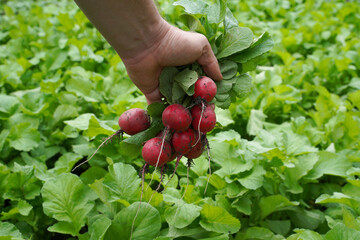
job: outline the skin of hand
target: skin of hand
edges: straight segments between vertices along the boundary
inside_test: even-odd
[[[133,82],[144,94],[149,104],[154,102],[161,101],[161,94],[159,90],[159,78],[162,68],[169,66],[179,66],[193,63],[197,61],[209,77],[217,81],[221,81],[222,77],[218,63],[209,43],[204,35],[197,33],[183,31],[171,25],[161,18],[152,0],[74,0],[89,19],[117,52],[124,63],[130,78]]]

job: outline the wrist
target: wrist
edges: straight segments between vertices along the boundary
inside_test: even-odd
[[[134,28],[134,33],[131,39],[126,46],[120,44],[117,46],[113,46],[121,58],[126,64],[130,64],[135,63],[142,59],[143,57],[152,53],[157,49],[167,33],[171,30],[171,25],[159,16],[156,20],[149,21]]]

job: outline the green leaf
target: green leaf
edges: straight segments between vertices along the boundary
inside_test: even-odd
[[[263,176],[266,172],[263,168],[263,167],[259,165],[255,165],[250,174],[242,178],[239,178],[238,180],[241,184],[242,185],[248,189],[252,189],[253,190],[257,189],[262,186],[263,182]]]
[[[138,192],[140,188],[140,184],[141,180],[138,175],[134,168],[130,165],[125,164],[121,163],[116,163],[109,166],[109,173],[105,177],[105,179],[103,183],[106,188],[111,192],[110,198],[110,202],[115,201],[120,199],[129,201],[138,200]]]
[[[157,120],[153,120],[149,128],[128,138],[123,141],[130,144],[136,144],[134,145],[142,146],[143,143],[152,138],[156,136],[156,134],[160,132],[164,127],[161,120],[155,119]]]
[[[351,101],[353,105],[357,107],[359,110],[360,108],[360,90],[353,92],[348,95],[349,100]]]
[[[86,113],[79,116],[75,119],[74,120],[70,120],[64,121],[64,123],[72,127],[76,128],[80,130],[87,130],[89,125],[89,122],[92,117],[95,117],[95,115],[91,113]]]
[[[91,201],[89,201],[85,186],[77,176],[69,173],[65,173],[60,175],[53,179],[46,181],[41,191],[43,199],[43,205],[44,213],[49,216],[61,222],[66,222],[71,223],[77,233],[80,231],[81,227],[83,227],[86,221],[87,214],[90,212],[94,205]],[[62,225],[60,224],[55,227],[55,229],[59,229]],[[70,224],[66,224],[65,229],[68,229],[69,225]]]
[[[78,112],[76,107],[68,104],[62,104],[64,105],[59,105],[55,110],[54,115],[53,113],[53,118],[56,123],[62,121],[66,119],[73,118],[78,116]]]
[[[161,220],[159,212],[154,208],[146,203],[141,203],[137,202],[132,204],[128,207],[123,209],[116,215],[106,233],[104,239],[119,239],[120,236],[122,240],[123,239],[130,239],[132,224],[135,219],[132,237],[131,239],[135,240],[146,239],[153,239],[157,236],[160,231],[161,225]]]
[[[326,233],[323,239],[326,240],[330,240],[349,239],[360,239],[360,231],[357,231],[353,229],[348,228],[343,224],[336,224],[333,229]]]
[[[256,135],[263,129],[263,125],[267,116],[264,114],[262,110],[260,110],[252,109],[251,112],[250,117],[248,121],[246,129],[248,134],[251,135]]]
[[[192,15],[188,14],[182,14],[181,17],[182,21],[188,26],[189,30],[194,32],[198,32],[202,34],[206,35],[206,31],[204,27],[201,23],[199,19]]]
[[[310,230],[304,229],[295,229],[296,234],[294,234],[288,237],[287,240],[300,240],[304,239],[309,240],[323,240],[323,237],[318,233]]]
[[[100,120],[93,116],[92,115],[89,121],[88,129],[85,131],[83,135],[92,138],[101,134],[107,135],[109,136],[115,133],[114,129],[110,128],[112,127],[107,126],[105,122]]]
[[[217,55],[217,58],[221,59],[222,58],[227,57],[234,54],[239,52],[249,47],[251,44],[253,40],[253,35],[252,31],[248,28],[244,27],[235,27],[228,29],[225,34],[221,43],[219,51]]]
[[[261,210],[261,217],[262,219],[266,217],[272,213],[278,211],[286,210],[287,209],[291,209],[292,206],[296,206],[299,204],[296,202],[292,202],[290,201],[285,197],[281,195],[272,195],[274,196],[262,197],[259,203],[259,206]]]
[[[200,0],[195,1],[189,0],[179,0],[181,1],[176,1],[173,5],[177,6],[181,6],[185,8],[185,12],[189,13],[190,14],[204,14],[206,13],[206,9],[208,5],[204,2]]]
[[[16,228],[16,226],[8,222],[2,222],[1,220],[0,225],[0,239],[8,240],[6,239],[12,240],[12,239],[16,240],[23,239],[22,236],[21,232]],[[4,237],[11,237],[9,238],[2,238]]]
[[[230,79],[236,76],[238,68],[237,64],[235,62],[228,60],[223,60],[225,61],[220,61],[219,63],[221,74],[222,72],[223,79]]]
[[[230,59],[239,63],[244,63],[269,51],[274,45],[274,43],[268,32],[264,32],[260,37],[254,40],[254,41],[249,48],[239,53],[235,54],[230,57]]]
[[[13,96],[3,95],[5,94],[0,94],[0,119],[5,119],[9,117],[14,114],[20,103],[19,102],[17,98]]]
[[[159,87],[161,94],[165,97],[168,102],[172,103],[172,93],[174,78],[177,73],[178,75],[178,70],[174,67],[165,67],[162,71],[159,78]]]
[[[203,204],[203,208],[201,211],[201,218],[200,225],[205,229],[209,231],[213,231],[219,233],[234,233],[238,231],[239,231],[241,225],[239,220],[230,215],[226,210],[220,207],[212,206],[207,204]]]
[[[40,195],[41,184],[34,174],[35,166],[22,166],[16,163],[14,164],[13,173],[9,174],[6,183],[6,190],[3,195],[4,199],[19,200],[24,199],[31,200]]]
[[[164,111],[165,107],[164,103],[156,102],[151,104],[147,107],[147,111],[148,115],[152,117],[153,118],[161,118],[162,116],[162,112]]]
[[[207,17],[210,24],[215,23],[213,24],[218,24],[224,21],[226,12],[226,1],[222,0],[217,0],[215,3],[207,7],[206,12]]]
[[[101,215],[97,220],[93,222],[89,229],[90,236],[90,240],[103,240],[107,231],[110,226],[112,222],[109,218],[103,215]]]
[[[238,76],[237,75],[235,84],[233,86],[232,90],[239,99],[238,101],[240,102],[242,101],[249,96],[252,90],[253,86],[252,82],[252,78],[247,74],[242,74]]]
[[[29,151],[37,147],[39,143],[40,139],[40,134],[38,130],[34,128],[31,127],[30,123],[26,122],[25,122],[23,123],[22,123],[12,127],[8,136],[8,140],[10,141],[10,146],[17,150],[22,151]]]
[[[178,203],[173,206],[169,208],[166,209],[164,214],[165,218],[169,225],[173,226],[177,228],[183,228],[191,224],[200,214],[201,207],[197,206],[193,204],[182,203]]]
[[[197,72],[189,69],[186,69],[182,71],[175,75],[174,79],[185,92],[190,96],[192,96],[194,93],[194,85],[198,78],[198,76]]]
[[[79,230],[77,229],[76,228],[73,223],[65,222],[58,222],[51,226],[47,229],[50,232],[55,232],[63,234],[71,234],[73,236],[77,236]]]
[[[316,163],[313,168],[304,178],[309,179],[317,179],[326,174],[328,175],[341,176],[347,176],[346,172],[351,168],[351,163],[348,158],[345,157],[339,154],[323,151],[318,153],[319,157],[319,159]]]

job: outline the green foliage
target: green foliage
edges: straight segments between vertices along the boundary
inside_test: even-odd
[[[142,203],[139,208],[141,190],[139,173],[143,162],[138,153],[144,140],[157,134],[163,127],[159,120],[165,106],[161,104],[152,104],[146,109],[154,121],[150,129],[132,137],[126,135],[119,145],[116,140],[103,147],[91,161],[72,172],[73,167],[90,156],[101,143],[103,138],[117,132],[117,117],[127,109],[135,107],[146,108],[146,101],[129,79],[121,60],[72,1],[21,1],[7,0],[0,9],[0,239],[110,239],[129,238],[134,217],[140,208],[134,226],[133,239],[192,239],[223,240],[228,239],[301,240],[360,239],[360,146],[360,57],[360,34],[359,4],[354,1],[225,1],[158,1],[160,11],[166,20],[183,29],[199,32],[207,37],[219,61],[224,80],[217,83],[218,91],[215,101],[218,126],[208,137],[210,146],[212,175],[205,193],[209,164],[206,155],[196,159],[189,173],[189,184],[187,188],[186,158],[181,160],[176,175],[161,194],[154,192],[161,175],[156,171],[154,184],[148,186],[150,177],[146,173]],[[190,66],[165,68],[160,77],[160,90],[169,102],[185,101],[192,94],[194,80],[203,73],[197,63]],[[169,178],[169,171],[165,175],[162,188]]]

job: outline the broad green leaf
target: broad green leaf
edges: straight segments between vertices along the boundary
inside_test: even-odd
[[[224,0],[217,0],[215,3],[207,7],[206,12],[206,14],[208,18],[209,23],[211,24],[213,23],[218,24],[224,21],[225,16],[226,12],[226,1]]]
[[[235,200],[231,205],[233,207],[239,211],[240,212],[245,214],[246,215],[251,215],[252,212],[251,207],[252,203],[250,199],[251,198],[246,197],[242,197]]]
[[[252,78],[247,74],[242,74],[236,77],[236,81],[232,88],[232,90],[239,99],[240,102],[244,100],[245,98],[249,96],[252,90],[253,86],[252,82]]]
[[[251,112],[246,129],[249,135],[256,135],[263,129],[263,125],[267,116],[260,110],[252,109]]]
[[[193,1],[189,0],[179,0],[181,1],[177,1],[173,4],[176,6],[181,6],[185,8],[185,12],[186,12],[190,14],[204,14],[206,13],[206,9],[208,5],[204,2],[200,0]]]
[[[355,107],[356,106],[359,110],[360,108],[360,90],[353,92],[348,95],[349,99]]]
[[[302,239],[311,240],[323,240],[323,237],[318,233],[310,230],[304,229],[295,229],[296,234],[293,234],[286,239],[289,240],[304,240]]]
[[[316,179],[326,174],[328,175],[341,176],[346,176],[346,172],[350,169],[351,165],[351,162],[346,157],[342,156],[339,154],[328,152],[323,151],[318,153],[319,157],[319,159],[316,163],[313,168],[304,178],[309,179]]]
[[[222,72],[223,79],[230,79],[236,76],[238,68],[237,64],[235,62],[228,60],[223,60],[225,61],[220,61],[219,63],[221,74]]]
[[[255,166],[250,173],[250,174],[242,178],[239,178],[238,180],[242,185],[248,189],[252,189],[253,190],[257,189],[262,186],[263,182],[263,176],[266,172],[263,168],[263,167],[259,165],[255,165]]]
[[[90,236],[90,240],[103,240],[106,233],[112,222],[110,219],[103,215],[101,215],[97,220],[93,222],[89,229]]]
[[[62,104],[64,105],[60,105],[56,108],[54,113],[53,114],[54,121],[57,123],[58,122],[62,121],[66,119],[73,118],[78,116],[78,112],[76,107],[68,104]]]
[[[192,96],[194,93],[194,85],[198,78],[198,74],[194,71],[187,69],[184,70],[175,75],[174,79],[183,90],[184,91],[190,96]]]
[[[154,239],[160,231],[161,225],[161,221],[159,212],[154,208],[146,203],[142,203],[136,202],[128,207],[123,209],[116,215],[106,233],[104,239],[130,239],[131,234],[132,224],[134,222],[132,237],[131,239],[136,240]]]
[[[290,189],[288,191],[294,194],[302,193],[303,189],[299,183],[299,179],[300,179],[304,176],[311,170],[318,160],[319,158],[318,154],[314,153],[309,153],[311,154],[300,155],[302,156],[297,157],[297,163],[295,163],[295,167],[291,168],[286,168],[285,171],[284,177],[285,177],[284,181],[285,185]]]
[[[225,127],[229,125],[234,123],[234,121],[231,114],[231,111],[228,109],[215,108],[216,120],[218,122],[222,125],[221,126]]]
[[[259,203],[259,204],[261,211],[261,218],[265,218],[266,217],[272,213],[278,211],[286,210],[287,209],[291,209],[292,206],[296,206],[299,204],[296,202],[292,202],[290,201],[285,197],[281,195],[272,195],[274,196],[262,197],[261,199]]]
[[[316,209],[308,210],[301,209],[297,209],[297,210],[292,212],[290,216],[293,225],[298,228],[303,228],[312,230],[316,230],[325,220],[324,213]]]
[[[239,220],[230,215],[226,210],[220,207],[213,206],[206,204],[202,206],[204,207],[201,211],[201,218],[200,225],[205,229],[209,231],[212,231],[220,233],[234,233],[238,231],[239,231],[241,225]]]
[[[164,95],[167,100],[168,101],[172,101],[172,93],[174,78],[177,73],[178,75],[178,70],[174,67],[167,67],[162,70],[162,71],[159,78],[159,88],[162,95]]]
[[[97,119],[96,117],[92,116],[89,121],[88,129],[84,132],[84,136],[88,136],[88,137],[92,138],[98,135],[102,134],[110,136],[115,133],[114,129],[113,129],[105,124],[105,122]]]
[[[16,228],[16,226],[11,223],[7,222],[2,222],[1,220],[0,225],[0,239],[8,240],[6,239],[13,240],[11,239],[18,240],[23,239],[22,236],[21,232]],[[9,237],[10,238],[5,238],[5,237]]]
[[[103,183],[106,188],[112,193],[110,197],[110,202],[118,200],[118,199],[132,201],[138,199],[138,192],[140,188],[140,184],[141,180],[138,175],[134,168],[130,165],[125,164],[121,163],[116,163],[109,166],[109,173],[105,177],[105,179]]]
[[[161,118],[162,116],[162,112],[164,111],[165,107],[164,103],[156,102],[151,104],[147,107],[147,111],[148,115],[152,117],[153,118]]]
[[[252,228],[248,228],[243,239],[250,239],[269,240],[275,240],[280,239],[282,238],[277,238],[273,232],[266,228],[260,227],[250,227]]]
[[[230,59],[239,63],[243,63],[248,61],[249,60],[259,56],[269,51],[274,45],[274,43],[268,32],[264,32],[261,36],[254,40],[254,41],[249,48],[245,50],[230,57]]]
[[[89,122],[92,117],[94,117],[94,114],[90,113],[86,113],[79,116],[75,119],[74,120],[70,120],[64,121],[64,123],[72,127],[76,128],[80,130],[87,130],[89,125]]]
[[[201,23],[199,19],[192,15],[188,14],[182,14],[181,17],[182,21],[187,25],[190,31],[202,33],[202,34],[206,35],[206,31],[204,27]]]
[[[50,232],[55,232],[63,234],[70,234],[73,236],[77,236],[78,234],[78,229],[76,229],[76,227],[73,223],[65,222],[58,222],[51,226],[47,229]]]
[[[343,224],[336,224],[335,227],[325,234],[324,238],[322,239],[326,240],[330,240],[347,239],[359,239],[360,237],[360,232],[353,229],[348,228]]]
[[[339,192],[335,192],[331,195],[327,194],[323,194],[316,199],[316,203],[319,204],[335,203],[348,205],[348,206],[353,208],[354,209],[358,209],[360,205],[360,204],[357,200],[352,198],[349,196]]]
[[[0,119],[5,119],[12,115],[15,112],[19,105],[20,104],[18,99],[16,97],[2,94],[0,94]]]
[[[183,203],[178,203],[171,207],[166,209],[164,215],[166,220],[168,224],[177,228],[183,228],[191,224],[200,214],[201,207],[197,206],[193,204]]]
[[[249,47],[251,44],[253,40],[253,35],[252,31],[248,28],[244,27],[234,27],[227,30],[224,36],[220,46],[220,49],[217,55],[217,58],[221,59],[222,58],[227,57],[234,54],[239,52]]]
[[[6,182],[6,187],[5,185],[6,190],[3,195],[4,200],[5,199],[17,200],[24,199],[31,200],[40,195],[41,183],[34,175],[35,166],[22,166],[16,163],[15,162],[12,174],[8,175]]]
[[[22,123],[12,127],[8,136],[8,139],[10,143],[10,146],[16,149],[16,150],[25,151],[29,151],[37,147],[39,143],[40,139],[40,134],[38,130],[34,128],[31,127],[30,123],[26,122]]]
[[[88,199],[85,186],[77,176],[69,173],[65,173],[58,176],[57,178],[48,180],[44,185],[41,191],[42,197],[44,201],[43,206],[45,214],[61,222],[71,223],[77,233],[82,228],[86,221],[86,217],[95,204]],[[58,224],[55,229],[60,229],[58,228],[62,226]],[[68,224],[65,226],[69,226]]]

